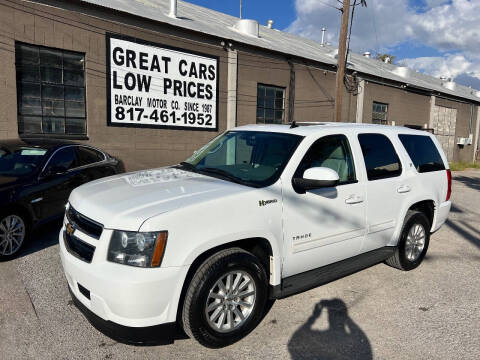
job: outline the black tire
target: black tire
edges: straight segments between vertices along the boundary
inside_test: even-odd
[[[413,270],[420,265],[424,258],[428,249],[430,236],[430,229],[431,225],[425,214],[419,211],[409,210],[405,218],[400,237],[395,253],[391,257],[386,260],[386,264],[398,269],[405,271]],[[421,225],[425,232],[425,236],[423,249],[419,255],[413,260],[408,260],[406,248],[407,238],[410,231],[415,224]]]
[[[240,248],[233,248],[220,251],[207,259],[198,269],[192,279],[187,290],[182,311],[182,326],[188,336],[195,339],[201,344],[210,348],[219,348],[235,343],[250,333],[258,324],[262,320],[268,296],[268,282],[265,270],[258,258],[252,254]],[[254,281],[256,294],[253,308],[243,324],[227,333],[217,331],[208,323],[205,309],[210,291],[220,279],[232,271],[243,271]]]
[[[3,220],[9,216],[15,216],[21,219],[23,223],[24,229],[24,237],[19,247],[12,253],[7,255],[3,254],[3,240],[0,236],[0,261],[5,261],[10,260],[16,257],[21,251],[24,247],[28,239],[30,227],[28,219],[25,215],[18,211],[6,211],[1,213],[0,214],[0,225]]]

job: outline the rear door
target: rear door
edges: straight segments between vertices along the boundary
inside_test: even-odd
[[[362,248],[362,252],[366,252],[372,250],[388,245],[392,240],[399,217],[403,202],[411,190],[411,186],[402,178],[402,165],[396,150],[391,141],[386,135],[378,133],[360,133],[358,137],[364,160],[367,177],[366,191],[367,193],[367,207],[366,211],[367,223],[367,232],[364,244]]]
[[[285,257],[282,276],[286,277],[336,262],[357,255],[360,250],[365,234],[365,190],[364,183],[359,180],[355,166],[357,159],[352,154],[349,137],[343,135],[329,135],[318,139],[312,144],[298,166],[293,177],[302,177],[305,170],[312,167],[329,167],[338,173],[341,182],[335,187],[329,187],[308,191],[302,193],[294,189],[291,178],[283,182],[284,225],[285,251]]]
[[[82,174],[82,183],[84,183],[107,176],[113,175],[115,174],[115,170],[112,164],[105,162],[106,158],[103,153],[93,148],[85,146],[77,146],[76,149],[78,161],[79,170]]]

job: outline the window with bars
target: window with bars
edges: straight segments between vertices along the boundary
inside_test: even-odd
[[[387,120],[388,104],[381,103],[377,102],[373,102],[372,115],[372,123],[375,124],[381,124],[385,125],[387,124]]]
[[[284,121],[284,113],[285,111],[284,106],[285,88],[258,84],[257,89],[257,110],[256,121],[257,123],[278,124],[282,124]]]
[[[85,77],[85,58],[84,54],[16,42],[15,48],[17,83],[18,123],[19,134],[23,135],[34,134],[57,135],[61,134],[70,135],[86,135]]]

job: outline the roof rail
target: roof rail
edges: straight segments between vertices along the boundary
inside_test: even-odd
[[[295,128],[301,126],[308,126],[321,125],[325,125],[329,123],[323,122],[302,122],[292,121],[294,122],[289,122],[290,128]]]

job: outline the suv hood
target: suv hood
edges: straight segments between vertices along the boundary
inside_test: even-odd
[[[83,215],[104,225],[105,228],[133,231],[137,231],[145,220],[156,215],[205,201],[211,201],[217,198],[253,190],[249,187],[196,173],[190,172],[175,168],[160,168],[117,175],[97,180],[86,184],[79,187],[72,192],[69,201],[74,208]]]

